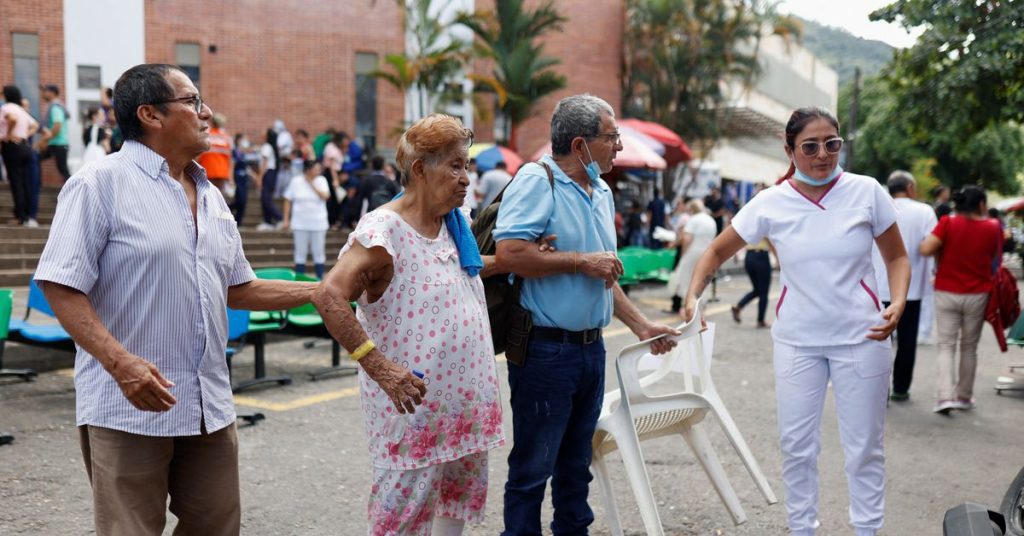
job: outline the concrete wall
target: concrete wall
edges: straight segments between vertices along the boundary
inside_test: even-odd
[[[99,103],[101,89],[79,88],[78,65],[100,66],[101,87],[112,87],[120,75],[129,68],[145,61],[145,25],[143,0],[64,0],[64,20],[65,64],[64,79],[66,83],[65,102],[71,118],[69,122],[70,164],[72,172],[78,167],[84,147],[82,141],[82,118],[86,112],[79,103]]]

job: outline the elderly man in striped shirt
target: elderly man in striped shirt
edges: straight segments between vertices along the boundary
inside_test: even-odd
[[[164,529],[168,494],[171,511],[179,520],[174,534],[237,535],[240,529],[237,440],[233,401],[225,355],[227,332],[226,307],[255,310],[282,310],[309,302],[316,285],[256,279],[243,253],[239,232],[225,201],[193,159],[210,148],[208,122],[213,115],[186,74],[175,66],[148,64],[126,70],[114,88],[114,109],[125,140],[122,150],[83,168],[67,182],[61,193],[51,232],[35,275],[62,325],[76,341],[76,405],[82,452],[93,491],[96,532],[100,535],[160,535]]]

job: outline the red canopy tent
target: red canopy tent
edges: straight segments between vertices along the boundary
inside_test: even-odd
[[[665,147],[664,158],[669,166],[688,161],[692,159],[693,155],[691,150],[680,136],[665,126],[653,122],[636,119],[626,118],[618,120],[618,124],[634,129],[662,143]]]
[[[667,167],[666,161],[653,150],[647,146],[630,132],[622,131],[621,140],[623,148],[616,156],[613,162],[614,166],[622,168],[633,168],[661,170]],[[550,142],[539,149],[535,154],[533,160],[537,160],[545,154],[552,152]]]

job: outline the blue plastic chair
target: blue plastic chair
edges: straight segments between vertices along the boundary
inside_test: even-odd
[[[55,347],[66,349],[74,349],[73,342],[70,336],[63,327],[58,324],[42,325],[30,323],[29,318],[33,310],[39,312],[52,318],[56,317],[45,296],[34,279],[29,283],[29,294],[26,312],[23,320],[12,320],[9,325],[11,339],[24,344]]]

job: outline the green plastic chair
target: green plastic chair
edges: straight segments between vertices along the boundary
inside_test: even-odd
[[[254,355],[254,377],[233,386],[233,392],[238,392],[259,385],[267,383],[276,383],[280,385],[289,385],[293,380],[288,376],[266,376],[265,355],[266,333],[280,331],[287,325],[287,311],[250,311],[247,339],[253,345]],[[295,281],[296,273],[288,268],[261,268],[254,271],[258,279]]]
[[[0,377],[7,377],[14,376],[19,377],[26,381],[32,381],[37,375],[36,371],[29,369],[5,369],[2,365],[2,360],[5,344],[9,334],[9,329],[13,306],[14,291],[11,289],[0,289]]]

